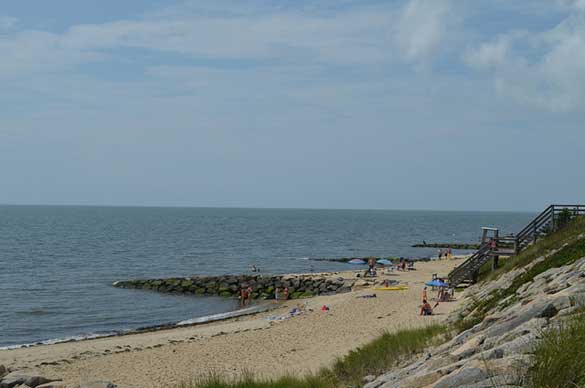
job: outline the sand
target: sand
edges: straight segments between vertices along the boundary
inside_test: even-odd
[[[435,273],[444,276],[454,267],[460,263],[461,259],[416,263],[416,270],[379,276],[377,280],[393,279],[409,285],[408,291],[376,291],[370,286],[344,294],[317,297],[301,301],[286,301],[269,312],[202,325],[130,335],[11,350],[0,350],[0,363],[14,369],[35,370],[49,377],[61,378],[70,386],[94,380],[114,381],[120,388],[148,388],[173,387],[194,377],[214,372],[236,376],[246,370],[262,376],[306,373],[330,365],[337,358],[379,336],[382,332],[421,326],[442,320],[457,306],[458,302],[441,303],[435,310],[436,315],[428,317],[418,316],[423,284]],[[280,321],[270,322],[267,316],[286,316],[291,309],[302,303],[307,303],[308,309],[304,314]],[[355,270],[334,275],[355,278]],[[376,298],[357,298],[372,293],[377,294]],[[331,309],[326,312],[319,310],[324,304]]]

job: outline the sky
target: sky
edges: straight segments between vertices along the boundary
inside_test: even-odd
[[[34,204],[389,209],[491,210],[539,210],[551,203],[585,203],[585,0],[279,0],[123,0],[5,0],[0,6],[0,204]]]

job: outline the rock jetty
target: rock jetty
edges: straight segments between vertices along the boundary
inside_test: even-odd
[[[308,298],[317,295],[327,295],[350,292],[355,282],[354,280],[346,279],[328,274],[311,274],[309,275],[276,275],[272,276],[258,275],[236,275],[180,277],[153,279],[141,279],[118,281],[113,284],[113,287],[149,290],[166,293],[201,295],[212,295],[226,297],[238,297],[242,287],[252,287],[252,299],[273,299],[276,288],[288,288],[290,299]]]

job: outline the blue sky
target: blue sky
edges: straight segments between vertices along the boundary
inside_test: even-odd
[[[521,210],[537,210],[552,202],[585,202],[585,0],[508,0],[294,1],[154,1],[148,0],[54,1],[4,1],[0,10],[0,203],[351,208]]]

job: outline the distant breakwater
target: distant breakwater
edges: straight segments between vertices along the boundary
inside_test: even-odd
[[[454,249],[471,250],[475,250],[480,248],[480,244],[472,243],[424,243],[420,244],[415,244],[411,247],[420,248],[449,248]]]
[[[180,277],[152,279],[138,279],[113,282],[113,287],[149,290],[165,293],[200,295],[212,295],[224,297],[238,297],[242,288],[252,287],[252,299],[274,299],[277,287],[283,292],[284,288],[288,288],[290,299],[308,298],[317,295],[328,295],[347,292],[351,291],[355,281],[323,274],[308,274],[304,275],[276,275],[272,276],[256,275],[237,275]]]

